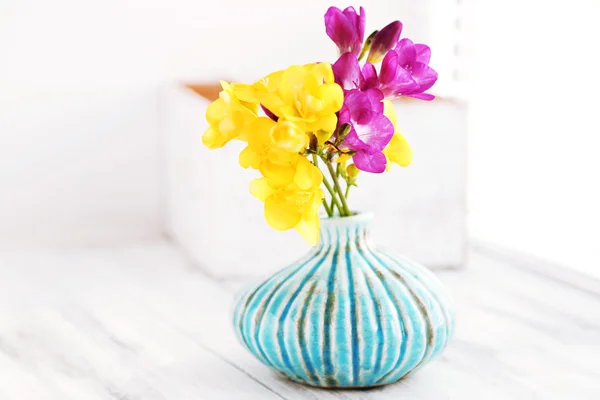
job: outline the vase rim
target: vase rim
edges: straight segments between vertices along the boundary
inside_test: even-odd
[[[370,222],[373,218],[373,212],[357,212],[351,216],[343,217],[338,216],[330,217],[326,216],[321,216],[320,220],[321,224],[328,226],[332,225],[351,224],[361,222]]]

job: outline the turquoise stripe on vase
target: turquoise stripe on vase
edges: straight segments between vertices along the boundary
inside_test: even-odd
[[[378,249],[369,241],[369,228],[372,218],[372,214],[359,214],[351,217],[321,219],[320,243],[307,255],[292,265],[276,273],[241,296],[234,313],[234,327],[242,344],[264,364],[298,382],[315,386],[334,388],[368,387],[389,384],[417,370],[441,353],[454,333],[454,311],[452,301],[441,283],[429,270],[409,260]]]

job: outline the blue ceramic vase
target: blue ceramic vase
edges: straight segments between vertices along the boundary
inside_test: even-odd
[[[440,282],[429,270],[407,259],[376,248],[369,239],[369,226],[372,218],[371,214],[361,214],[350,217],[321,219],[320,242],[310,253],[292,265],[276,273],[241,296],[235,309],[234,327],[242,344],[263,363],[297,382],[320,387],[337,388],[368,387],[390,384],[417,370],[440,354],[449,342],[454,330],[454,313],[452,301]]]

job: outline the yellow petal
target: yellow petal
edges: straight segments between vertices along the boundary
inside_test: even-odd
[[[334,76],[331,65],[327,63],[316,63],[312,64],[305,65],[310,69],[312,74],[313,74],[323,83],[334,83]]]
[[[411,163],[412,159],[412,150],[405,138],[399,133],[395,133],[387,147],[383,151],[389,161],[396,163],[406,168]]]
[[[326,132],[330,132],[328,139],[335,130],[337,123],[338,117],[333,113],[326,116],[322,117],[315,123],[309,126],[310,131],[317,132],[321,131]],[[317,135],[318,139],[323,139],[327,135]],[[321,144],[327,140],[323,140]]]
[[[307,147],[309,143],[309,138],[307,134],[291,121],[283,121],[276,124],[276,125],[271,131],[271,137],[276,146],[287,151],[296,153],[303,152]]]
[[[263,176],[271,181],[271,184],[275,186],[284,186],[288,185],[293,182],[295,173],[295,167],[292,163],[280,164],[275,163],[268,159],[266,159],[261,162],[259,169]]]
[[[282,101],[287,104],[294,104],[297,99],[297,93],[299,88],[301,88],[305,85],[306,75],[306,71],[303,67],[295,65],[297,66],[292,66],[283,71],[279,90],[280,92]]]
[[[320,170],[304,157],[301,157],[297,164],[295,173],[294,178],[294,182],[300,189],[304,190],[308,190],[319,187],[323,179],[323,176]]]
[[[223,80],[220,80],[219,82],[224,92],[225,91],[230,91],[231,89],[230,84]]]
[[[278,95],[274,93],[266,93],[261,96],[261,104],[266,108],[278,116],[283,115],[282,108],[286,105]]]
[[[244,101],[240,101],[240,103],[244,108],[248,109],[251,113],[256,114],[258,114],[258,110],[259,104],[257,103],[252,103]]]
[[[271,131],[276,124],[276,122],[267,117],[258,117],[250,123],[248,130],[249,142],[255,142],[257,141],[266,142],[270,141]]]
[[[211,127],[205,131],[202,137],[202,141],[204,145],[210,149],[214,149],[222,147],[226,144],[226,140],[220,135],[219,131]]]
[[[253,85],[238,83],[231,83],[231,89],[234,94],[240,101],[249,103],[256,104],[260,102],[260,100],[258,96],[259,92],[255,86]]]
[[[246,131],[246,139],[250,147],[256,155],[256,156],[260,158],[259,164],[262,159],[266,158],[270,147],[272,146],[272,142],[270,133],[272,128],[274,127],[276,123],[270,119],[265,117],[258,117],[250,123]],[[258,168],[257,164],[254,168]]]
[[[243,123],[240,118],[240,114],[234,111],[229,114],[218,123],[217,126],[219,131],[228,141],[234,138],[242,133]]]
[[[319,87],[319,96],[323,102],[323,109],[322,113],[327,114],[334,113],[340,110],[343,104],[344,96],[342,88],[338,84],[333,83],[329,84],[324,84]]]
[[[271,195],[265,200],[264,213],[267,223],[273,228],[277,230],[287,230],[296,226],[301,218],[301,214],[293,203],[288,202],[276,195]]]
[[[256,198],[264,202],[267,198],[277,191],[269,185],[268,180],[269,179],[263,178],[253,180],[250,184],[250,193]]]
[[[222,119],[227,116],[229,110],[227,104],[223,100],[219,98],[211,103],[207,108],[205,116],[207,120],[210,124],[217,123]]]
[[[254,169],[258,169],[262,160],[259,154],[257,154],[249,145],[240,152],[238,162],[243,168],[247,168],[251,167]]]
[[[280,70],[272,73],[266,76],[260,81],[255,84],[255,85],[259,84],[264,86],[268,92],[273,92],[279,89],[281,82],[282,76],[284,71]]]
[[[300,220],[296,226],[297,231],[301,234],[304,239],[312,246],[317,245],[319,238],[320,221],[318,215],[313,215],[306,219],[304,218]]]
[[[274,146],[271,146],[268,151],[267,156],[264,158],[271,162],[283,166],[288,166],[294,168],[297,161],[297,157],[299,157],[299,154],[294,152],[290,152],[284,149],[279,148]]]
[[[304,211],[304,216],[309,215],[314,215],[318,217],[320,207],[321,207],[323,199],[325,198],[323,190],[319,187],[313,189],[312,198],[310,202],[307,206]]]
[[[395,128],[397,127],[397,120],[395,108],[392,102],[391,101],[386,99],[387,100],[383,100],[384,108],[384,114],[392,123]]]

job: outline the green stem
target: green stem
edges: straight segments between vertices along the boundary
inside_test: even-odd
[[[333,181],[336,190],[339,196],[339,198],[342,204],[343,213],[340,213],[341,216],[350,216],[351,213],[347,204],[346,199],[344,196],[343,191],[336,176],[335,170],[334,169],[330,162],[325,162]]]
[[[339,178],[340,174],[340,166],[338,162],[336,169],[336,174]],[[332,201],[330,205],[330,208],[333,209],[333,198]]]
[[[345,198],[348,199],[349,193],[349,191],[351,186],[347,181],[347,184],[345,192]]]
[[[343,212],[343,206],[339,202],[335,194],[335,191],[332,186],[323,175],[323,183],[326,188],[330,194],[332,199],[332,203],[336,206],[341,216]],[[324,199],[324,206],[328,215],[328,216],[332,217],[334,212],[332,205],[329,210]],[[318,159],[316,154],[313,154],[313,164],[318,167]]]
[[[324,197],[323,201],[323,205],[325,209],[328,216],[328,217],[332,217],[333,216],[333,212],[331,208],[327,203],[326,199]]]
[[[340,213],[340,216],[343,216],[344,214],[343,204],[340,203],[336,195],[336,191],[335,190],[326,178],[324,176],[323,181],[323,182],[325,186],[329,192],[332,198],[332,201],[337,208],[339,213]],[[332,211],[333,213],[333,208]]]
[[[329,192],[332,198],[332,202],[334,203],[338,210],[338,211],[342,217],[344,213],[343,204],[340,203],[336,195],[336,191],[335,190],[325,177],[324,176],[323,181],[323,182],[325,186]]]

